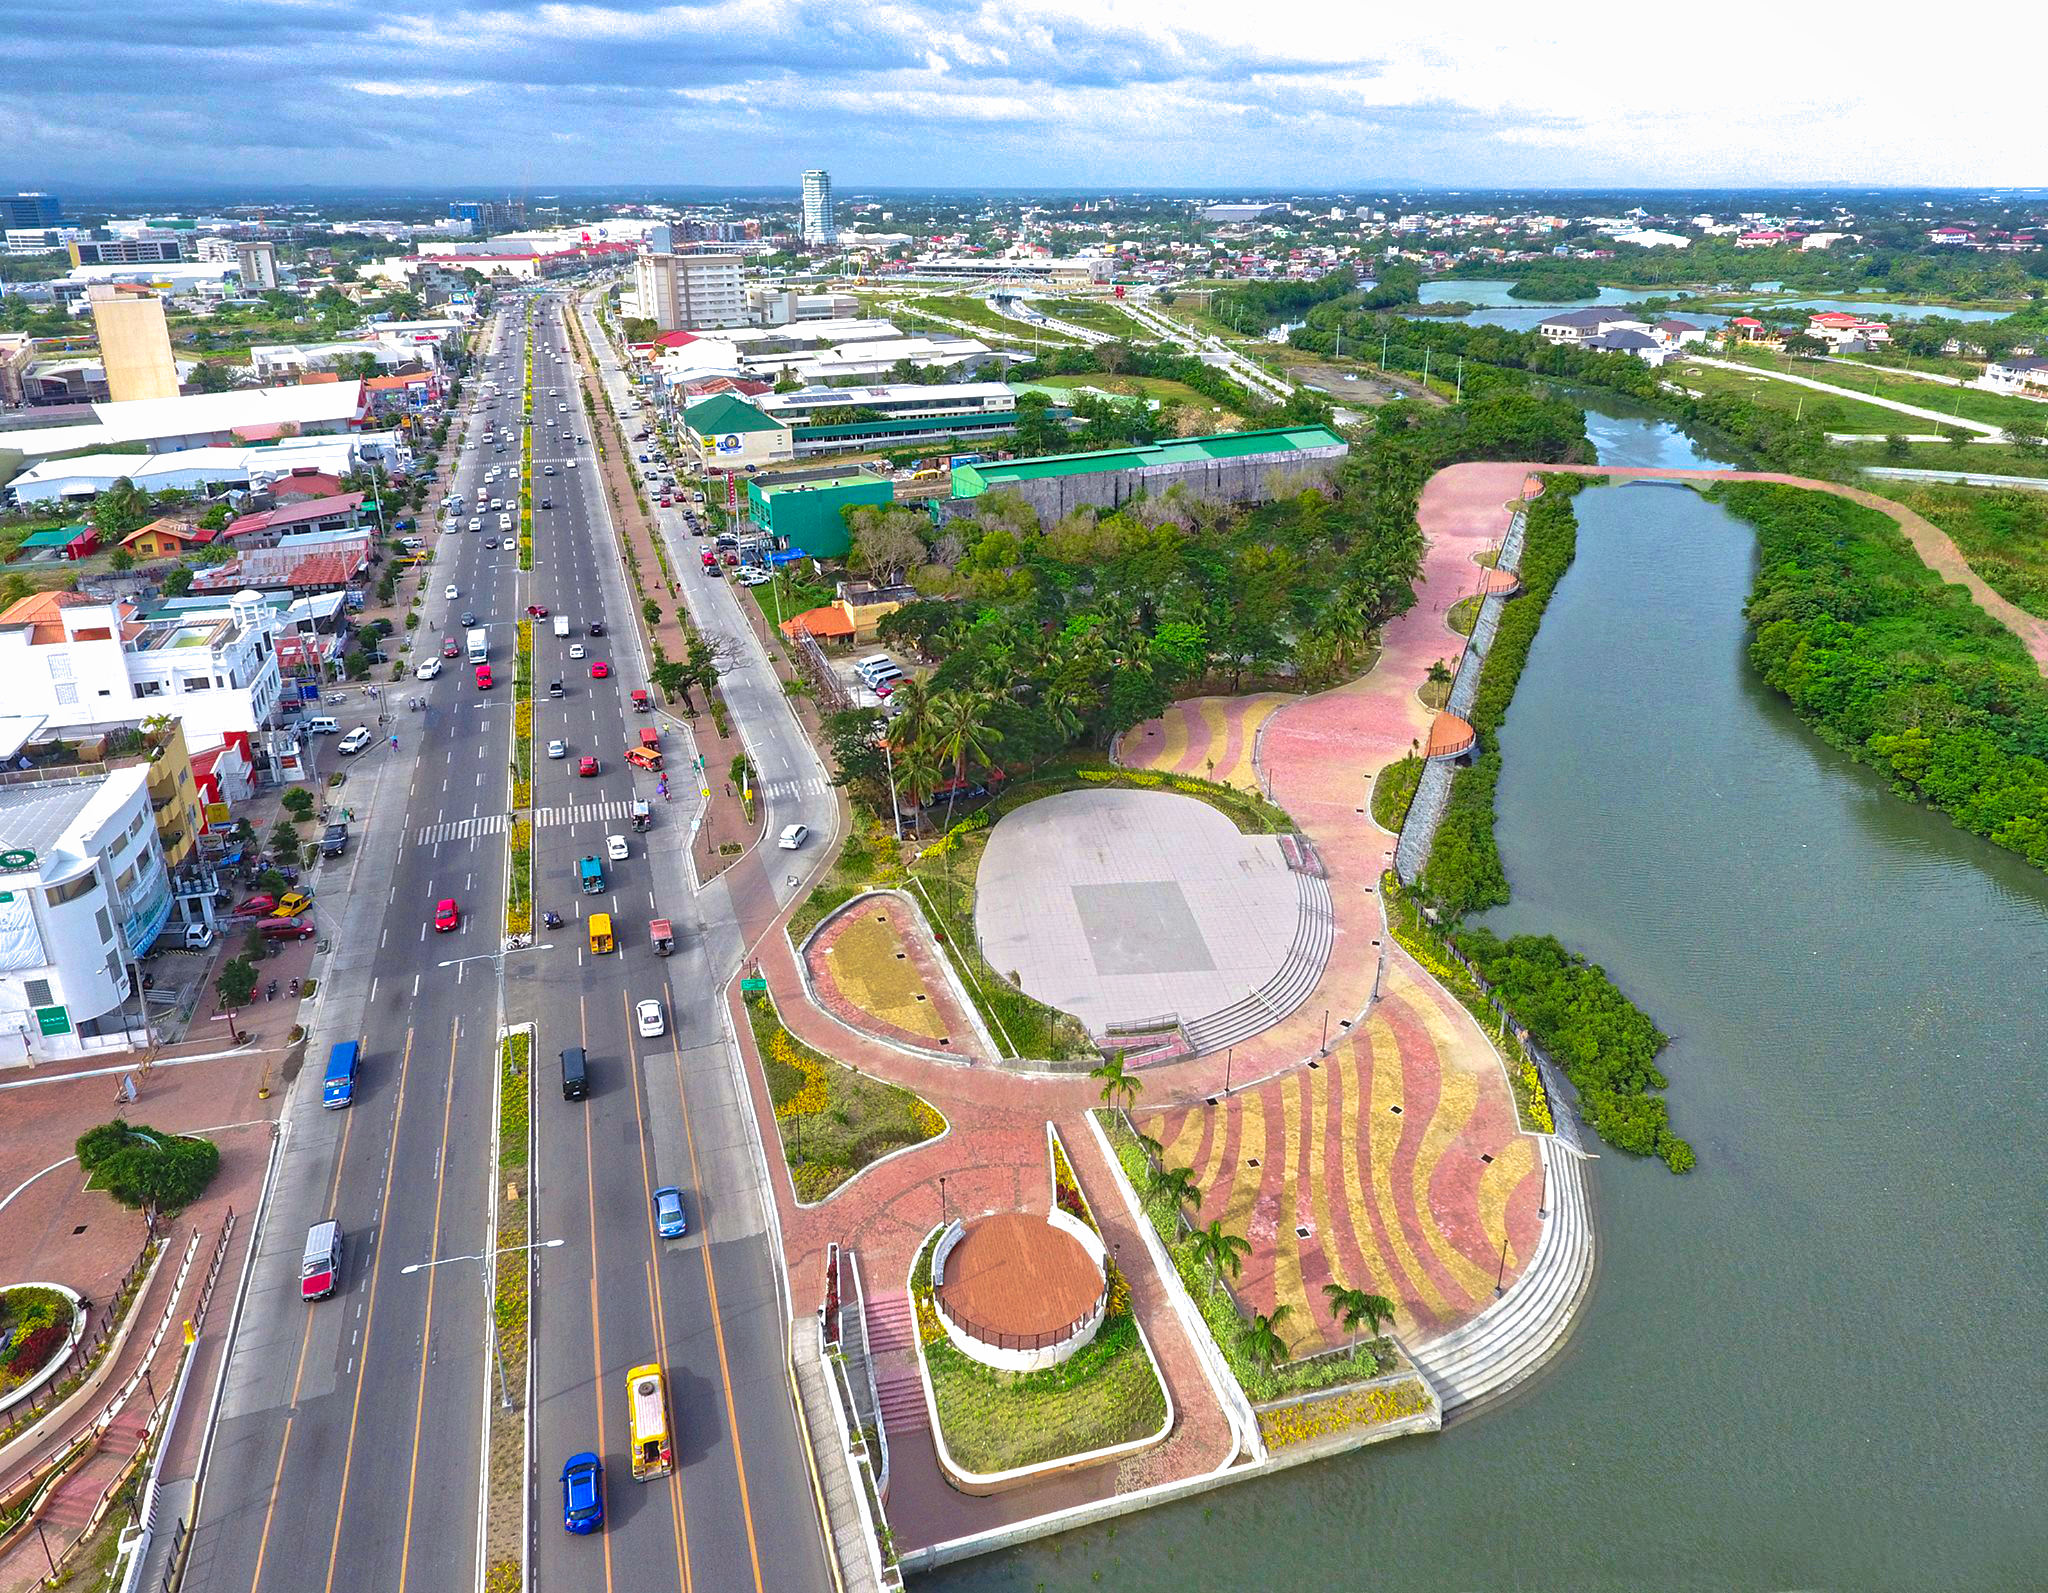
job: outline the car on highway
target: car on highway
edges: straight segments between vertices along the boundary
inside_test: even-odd
[[[586,649],[582,643],[572,643],[569,649],[569,657],[573,660],[582,660],[586,655]]]
[[[589,672],[590,677],[594,679],[603,679],[608,678],[610,672],[608,664],[605,660],[595,660],[590,663]]]
[[[636,1004],[636,1023],[639,1035],[644,1038],[660,1037],[665,1031],[665,1018],[661,1003],[654,999],[645,999]]]
[[[418,666],[415,672],[416,678],[420,680],[432,680],[442,672],[443,664],[441,657],[431,657]]]
[[[445,659],[452,659],[460,656],[460,646],[454,639],[448,638],[443,641],[441,649],[441,656]]]
[[[475,532],[481,530],[482,524],[482,519],[478,516],[472,516],[468,522],[468,531]]]
[[[594,620],[588,626],[588,633],[593,637],[602,637],[605,633],[605,628],[603,622]]]
[[[653,1191],[653,1207],[658,1236],[664,1239],[685,1237],[687,1233],[687,1222],[681,1191],[673,1186],[665,1186]]]
[[[579,759],[577,772],[580,777],[594,777],[601,774],[599,760],[594,756],[585,755]]]
[[[526,613],[529,618],[547,618],[550,614],[550,609],[544,605],[533,604],[527,607]]]
[[[629,855],[629,848],[627,840],[623,835],[613,834],[606,838],[606,849],[608,858],[612,861],[626,861]]]
[[[459,624],[466,628],[476,626],[476,617],[473,611],[464,610],[459,617]]]
[[[456,901],[452,898],[444,898],[437,903],[434,914],[434,928],[438,933],[452,932],[460,927],[460,914]]]
[[[561,1471],[564,1530],[579,1535],[595,1532],[603,1525],[604,1515],[603,1493],[603,1463],[599,1456],[591,1452],[583,1452],[570,1457]]]
[[[801,848],[808,838],[810,832],[807,825],[796,823],[786,826],[780,833],[777,844],[780,849],[795,850]]]
[[[567,750],[565,741],[558,739],[553,739],[548,742],[547,755],[550,759],[561,759],[567,757]]]
[[[570,459],[566,463],[568,469],[573,470],[578,468],[578,461],[574,459]]]
[[[552,509],[552,501],[551,497],[542,497],[540,504],[541,509]]]
[[[339,751],[346,756],[359,753],[370,744],[373,738],[372,732],[366,727],[359,726],[349,732],[339,744]]]
[[[495,536],[486,539],[484,546],[489,550],[495,550],[498,546],[498,540]]]

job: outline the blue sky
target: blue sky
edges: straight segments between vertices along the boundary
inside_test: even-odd
[[[1560,10],[1484,1],[1459,7],[1050,0],[1003,5],[924,0],[704,0],[699,3],[466,4],[460,0],[10,0],[1,8],[0,181],[33,186],[284,182],[545,188],[549,183],[786,184],[809,164],[829,167],[842,194],[865,186],[1050,185],[1242,189],[1420,181],[1462,185],[2028,184],[2048,178],[2036,96],[1929,80],[1921,51],[1885,29],[1858,45],[1839,34],[1839,9],[1733,0],[1706,11],[1592,0]],[[2043,42],[2048,6],[2029,5],[1971,23],[1979,55],[1987,38]]]

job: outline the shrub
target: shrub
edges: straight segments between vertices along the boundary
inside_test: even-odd
[[[182,1208],[200,1197],[219,1169],[219,1151],[211,1141],[195,1136],[172,1135],[117,1119],[80,1135],[75,1147],[82,1168],[117,1201],[130,1207],[170,1211]]]

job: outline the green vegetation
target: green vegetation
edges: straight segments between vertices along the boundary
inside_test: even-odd
[[[904,878],[891,833],[871,812],[855,806],[851,830],[829,867],[791,916],[787,928],[792,944],[799,944],[836,909],[870,889],[901,886]]]
[[[921,1250],[911,1283],[918,1308],[920,1341],[947,1449],[960,1467],[986,1474],[1055,1461],[1063,1457],[1136,1441],[1161,1431],[1167,1416],[1165,1394],[1141,1339],[1131,1309],[1128,1285],[1110,1262],[1110,1305],[1094,1338],[1067,1361],[1039,1372],[1009,1374],[981,1364],[955,1348],[933,1311],[929,1261],[936,1238]]]
[[[522,1029],[505,1037],[501,1043],[499,1106],[499,1166],[501,1171],[514,1171],[527,1165],[529,1150],[531,1033]]]
[[[1210,315],[1217,321],[1240,332],[1262,333],[1271,327],[1301,318],[1312,307],[1351,295],[1358,284],[1355,270],[1346,267],[1313,280],[1282,280],[1246,282],[1217,291],[1210,300]]]
[[[174,1213],[200,1197],[219,1169],[219,1148],[202,1137],[165,1133],[118,1118],[82,1133],[74,1145],[78,1161],[92,1185],[106,1190],[119,1203],[134,1208]]]
[[[1958,471],[2027,477],[2048,477],[2048,450],[1982,442],[1949,428],[1934,428],[1902,416],[1893,416],[1899,424],[1887,429],[1885,442],[1835,445],[1835,457],[1845,466],[1858,469],[1867,465],[1897,466],[1940,471]],[[1905,443],[1902,448],[1891,445],[1890,438],[1901,433],[1926,435],[1938,430],[1945,434],[1942,441]],[[1891,497],[1907,483],[1879,479],[1862,483]]]
[[[1418,754],[1411,753],[1383,767],[1374,780],[1371,797],[1371,814],[1375,822],[1390,832],[1399,833],[1419,784],[1426,761]]]
[[[1737,357],[1761,372],[1793,375],[1964,419],[2002,426],[2011,423],[2030,439],[2042,436],[2044,407],[2036,401],[1972,387],[1961,387],[1826,361],[1738,350]],[[1829,427],[1833,430],[1927,431],[1933,425],[1892,411],[1888,427]],[[1808,403],[1846,403],[1792,384],[1784,384],[1793,393],[1804,393]],[[1695,367],[1684,367],[1686,385],[1697,386],[1692,377],[1700,373]]]
[[[1996,591],[2029,612],[2048,619],[2048,494],[2023,488],[1986,489],[1961,486],[1904,487],[1894,482],[1885,488],[1885,494],[1935,524],[1955,541],[1975,572]]]
[[[1043,343],[1072,346],[1070,338],[1049,328],[1007,316],[996,310],[980,297],[967,295],[928,295],[905,301],[908,315],[891,311],[892,318],[903,330],[910,330],[922,311],[925,317],[945,317],[949,321],[965,323],[979,330],[996,333],[1008,344]],[[954,331],[958,329],[938,323],[937,330]]]
[[[1177,405],[1209,415],[1220,407],[1209,396],[1180,381],[1171,378],[1124,374],[1096,373],[1048,376],[1037,379],[1040,386],[1065,389],[1094,388],[1110,393],[1158,400],[1162,406]],[[1226,420],[1239,424],[1242,418],[1226,407],[1221,410]]]
[[[1458,931],[1454,943],[1572,1082],[1585,1120],[1605,1142],[1636,1154],[1660,1156],[1673,1173],[1689,1172],[1696,1162],[1691,1147],[1670,1130],[1666,1102],[1646,1092],[1668,1087],[1654,1060],[1668,1040],[1602,971],[1548,936],[1520,935],[1503,941],[1485,928]]]
[[[1144,342],[1156,340],[1156,336],[1128,315],[1112,299],[1092,298],[1066,298],[1055,300],[1050,304],[1049,313],[1057,319],[1128,340]]]
[[[0,1289],[0,1393],[18,1386],[39,1372],[64,1344],[74,1318],[73,1301],[54,1288],[29,1285]]]
[[[826,1057],[796,1039],[782,1025],[771,998],[762,993],[746,998],[750,1025],[780,1129],[783,1150],[798,1200],[809,1203],[821,1200],[862,1169],[894,1151],[939,1136],[946,1122],[929,1104],[907,1090],[875,1080]]]
[[[1890,776],[1897,791],[1940,807],[1960,826],[2041,866],[2048,866],[2048,683],[2015,636],[1924,565],[1888,516],[1833,495],[1762,483],[1730,483],[1716,489],[1717,497],[1757,529],[1761,568],[1746,611],[1753,631],[1749,656],[1759,672],[1822,737]]]
[[[1575,495],[1598,478],[1546,476],[1543,494],[1530,506],[1519,573],[1523,589],[1504,604],[1494,644],[1485,657],[1470,719],[1480,739],[1479,757],[1454,775],[1450,798],[1422,877],[1425,893],[1450,918],[1507,901],[1508,889],[1494,838],[1494,795],[1500,771],[1500,755],[1494,734],[1504,720],[1551,593],[1571,563],[1576,547]]]
[[[1526,270],[1516,277],[1508,290],[1509,297],[1542,303],[1560,303],[1597,298],[1600,291],[1599,279],[1590,268],[1580,265],[1559,262],[1539,264]]]

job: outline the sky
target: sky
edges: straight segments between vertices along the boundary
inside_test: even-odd
[[[1596,0],[1559,8],[1476,0],[1454,7],[1188,0],[1040,0],[1002,5],[945,0],[718,0],[480,5],[442,0],[7,0],[0,8],[0,186],[182,186],[250,181],[536,191],[552,184],[786,185],[809,165],[830,168],[839,194],[886,187],[1153,187],[1227,192],[1418,183],[1479,186],[2033,185],[2048,179],[2038,97],[1986,63],[2039,58],[2048,37],[2048,4],[1984,0],[1958,40],[1932,15],[1899,32],[1815,0],[1727,0],[1708,9]],[[1929,73],[1928,53],[1955,46],[1975,63],[1961,78]]]

